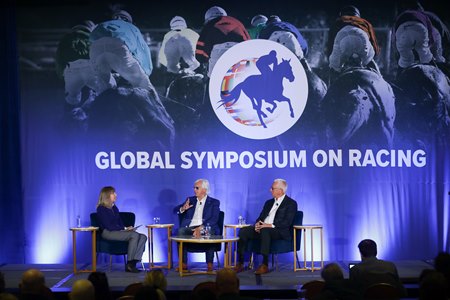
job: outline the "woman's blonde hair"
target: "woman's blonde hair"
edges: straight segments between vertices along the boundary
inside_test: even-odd
[[[158,295],[159,300],[166,300],[165,292],[167,287],[167,280],[164,274],[161,270],[157,269],[156,270],[152,270],[147,273],[144,279],[143,284],[155,288],[156,291]]]
[[[111,208],[110,195],[114,193],[115,193],[115,188],[111,186],[106,186],[101,189],[98,201],[96,207],[100,206],[104,206],[110,208]]]
[[[165,291],[167,287],[167,280],[164,274],[161,270],[158,269],[154,270],[148,271],[144,279],[143,284],[146,285],[151,286],[155,288],[160,289],[163,291]]]

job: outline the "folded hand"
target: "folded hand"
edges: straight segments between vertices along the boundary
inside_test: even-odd
[[[194,238],[200,238],[201,236],[201,226],[196,227],[198,228],[193,229],[193,234]]]

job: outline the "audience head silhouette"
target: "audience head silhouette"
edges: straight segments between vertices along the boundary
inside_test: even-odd
[[[95,291],[95,296],[96,300],[112,299],[111,298],[111,294],[108,279],[105,273],[103,272],[93,272],[88,276],[88,280],[93,284]]]
[[[445,276],[441,273],[437,271],[428,269],[423,271],[420,276],[419,299],[423,300],[428,299],[438,300],[441,299],[443,300],[448,299],[447,294],[447,282]]]
[[[161,290],[165,291],[167,287],[167,280],[162,270],[156,269],[148,272],[145,277],[143,283],[145,285],[151,286],[157,289],[161,289]]]
[[[69,294],[69,299],[72,300],[95,300],[95,290],[93,285],[89,280],[85,279],[78,279],[80,280],[76,280],[72,286],[72,290]]]
[[[321,276],[324,280],[326,282],[345,279],[342,271],[338,264],[334,263],[330,263],[326,265],[325,265],[321,273]]]
[[[442,273],[448,278],[450,278],[450,253],[445,252],[441,252],[435,257],[434,262],[434,266],[436,270],[437,271]]]
[[[361,256],[362,259],[373,257],[376,257],[377,255],[377,245],[374,240],[368,239],[363,239],[358,245],[358,246]]]
[[[21,292],[21,293],[42,294],[44,289],[46,288],[45,283],[45,279],[44,274],[40,271],[36,269],[29,269],[23,273],[20,284],[19,285]]]
[[[160,299],[156,290],[154,287],[146,285],[142,285],[144,286],[140,287],[134,296],[134,300],[141,300],[156,299]]]
[[[225,294],[238,294],[239,292],[239,279],[235,271],[231,269],[227,269],[225,268],[220,270],[219,270],[216,275],[216,284],[217,292],[218,296]]]
[[[165,292],[167,288],[167,280],[162,270],[158,269],[154,269],[154,270],[149,271],[146,275],[143,282],[143,285],[149,286],[153,287],[156,291],[160,300],[165,299]]]
[[[192,293],[192,299],[197,300],[212,300],[217,299],[217,287],[215,282],[209,281],[204,281],[206,282],[201,282],[199,283],[193,288]]]

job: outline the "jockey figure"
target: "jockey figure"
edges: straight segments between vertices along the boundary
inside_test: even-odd
[[[426,64],[430,63],[438,67],[449,77],[450,72],[450,68],[446,62],[450,54],[450,33],[448,28],[435,13],[425,10],[419,2],[415,0],[403,0],[401,3],[401,12],[397,18],[393,30],[393,40],[399,55],[397,75],[401,74],[402,70],[416,63]]]
[[[281,20],[277,15],[272,15],[267,22],[265,27],[259,32],[258,38],[263,39],[267,39],[276,40],[275,36],[279,36],[286,32],[291,33],[292,40],[289,44],[295,41],[297,51],[293,51],[292,47],[287,47],[292,51],[300,58],[305,57],[308,51],[308,45],[306,41],[302,35],[297,28],[292,24],[288,22]],[[299,48],[301,51],[301,53],[298,53]]]
[[[260,14],[254,16],[251,21],[251,27],[247,29],[251,39],[257,39],[260,32],[265,26],[268,19],[266,16]]]
[[[234,45],[240,42],[251,39],[244,25],[237,19],[227,15],[226,11],[222,8],[217,6],[213,6],[206,11],[205,16],[205,22],[197,42],[196,51],[196,58],[200,63],[204,64],[208,63],[208,75],[209,77],[215,64],[219,58],[223,53]]]
[[[68,104],[73,105],[77,105],[81,103],[81,92],[84,86],[87,86],[92,89],[95,89],[95,74],[93,69],[89,60],[89,49],[90,45],[89,36],[95,25],[92,21],[87,20],[73,27],[69,33],[63,36],[58,45],[55,58],[56,66],[56,70],[58,77],[64,78],[65,86],[65,99]]]
[[[150,81],[149,77],[152,72],[153,67],[151,57],[150,50],[140,31],[133,23],[131,15],[123,9],[114,13],[111,20],[98,24],[90,36],[91,45],[90,50],[90,59],[99,77],[98,84],[98,89],[103,91],[109,88],[113,88],[117,86],[116,82],[111,73],[112,69],[130,83],[134,87],[140,87],[149,90],[153,90],[154,88]]]
[[[262,56],[256,61],[256,65],[258,69],[261,73],[261,75],[265,76],[271,74],[276,66],[278,65],[277,60],[277,55],[275,50],[271,50],[268,54]],[[272,69],[271,70],[270,65],[272,65]]]
[[[395,21],[393,32],[394,33],[393,40],[399,55],[398,66],[402,69],[406,68],[418,62],[423,64],[430,63],[433,59],[433,53],[431,52],[431,48],[435,43],[435,38],[434,29],[429,17],[425,14],[421,5],[415,1],[404,3],[403,12],[398,15]]]
[[[331,72],[341,72],[343,66],[352,60],[356,60],[363,67],[369,66],[379,73],[378,67],[373,58],[381,52],[377,42],[374,30],[370,22],[360,16],[360,10],[354,6],[351,5],[343,7],[340,12],[340,15],[330,32],[328,42],[329,66]]]
[[[185,64],[187,64],[185,71],[192,72],[201,65],[195,58],[195,46],[199,37],[199,34],[188,28],[185,19],[180,16],[174,16],[170,22],[170,30],[164,37],[159,53],[159,62],[163,65],[167,67],[167,71],[173,73],[177,73],[181,70],[180,62],[181,58]]]

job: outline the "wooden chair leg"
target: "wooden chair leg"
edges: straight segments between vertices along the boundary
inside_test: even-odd
[[[220,269],[220,262],[217,250],[215,253],[216,254],[217,264],[218,269]]]
[[[300,266],[300,262],[298,256],[298,255],[299,254],[295,253],[297,264],[297,266]]]
[[[252,251],[250,258],[250,261],[248,267],[249,269],[253,269],[254,267],[254,255]]]

